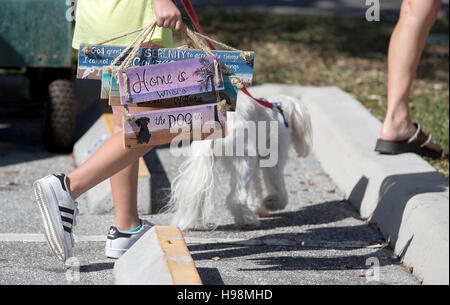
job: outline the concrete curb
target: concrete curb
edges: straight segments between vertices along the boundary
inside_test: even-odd
[[[406,154],[394,156],[380,155],[373,150],[381,128],[381,123],[365,108],[350,95],[335,87],[316,88],[281,85],[263,85],[250,89],[257,96],[267,96],[282,94],[300,97],[308,108],[312,119],[314,134],[314,152],[324,169],[346,195],[348,199],[359,211],[362,217],[377,225],[383,235],[390,243],[396,254],[401,257],[405,265],[413,267],[413,274],[425,284],[449,284],[449,189],[448,180],[421,158],[413,154]]]
[[[99,118],[91,128],[74,144],[73,154],[77,167],[82,164],[96,151],[101,144],[109,138],[112,133],[113,127],[113,118],[112,114],[106,113],[99,117]],[[109,179],[107,179],[84,194],[87,204],[87,208],[83,208],[80,212],[83,214],[108,214],[113,213],[113,202],[110,183]],[[138,201],[138,212],[145,215],[152,213],[151,198],[151,176],[143,158],[139,158]]]
[[[185,242],[182,234],[177,227],[165,226],[155,226],[146,233],[123,255],[117,260],[114,266],[114,271],[115,283],[118,285],[203,285],[196,268]]]

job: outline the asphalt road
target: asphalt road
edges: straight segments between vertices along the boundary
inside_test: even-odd
[[[218,209],[223,210],[218,229],[211,232],[186,232],[185,237],[204,284],[418,284],[417,280],[401,266],[399,261],[385,244],[380,234],[361,220],[349,203],[343,200],[343,195],[321,168],[314,156],[300,160],[291,153],[286,175],[290,203],[285,210],[263,219],[261,227],[253,230],[242,231],[233,226],[229,213],[221,206],[227,187],[217,194]],[[40,143],[40,118],[24,118],[9,116],[0,119],[0,284],[112,284],[114,261],[103,257],[104,240],[108,229],[114,222],[113,215],[81,215],[74,231],[78,241],[74,252],[76,260],[68,270],[53,257],[43,238],[39,212],[34,200],[32,189],[33,181],[53,172],[69,172],[75,167],[71,155],[59,155],[46,152]],[[174,160],[167,149],[158,149],[146,161],[160,164],[148,164],[150,169],[157,167],[161,169],[157,177],[170,181],[176,172],[180,159]],[[167,219],[154,215],[143,217],[157,224],[167,224]],[[374,276],[366,276],[367,272]]]

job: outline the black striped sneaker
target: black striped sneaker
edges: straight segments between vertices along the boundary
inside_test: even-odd
[[[155,225],[147,220],[141,220],[141,224],[140,228],[136,231],[121,231],[117,226],[111,226],[108,234],[105,249],[105,255],[109,258],[113,258],[118,259],[122,255],[139,239],[150,229]]]
[[[73,226],[76,224],[75,219],[78,213],[77,204],[72,198],[68,190],[66,182],[66,177],[63,173],[59,175],[50,175],[38,180],[34,184],[34,189],[37,202],[40,209],[43,221],[43,225],[46,239],[52,251],[60,260],[64,262],[72,256],[72,249],[74,245],[74,241],[72,231]]]

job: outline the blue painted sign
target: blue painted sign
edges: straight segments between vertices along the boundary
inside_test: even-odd
[[[121,54],[125,49],[124,47],[102,46],[91,46],[91,51],[87,54],[81,51],[79,52],[77,77],[83,79],[102,79],[103,67],[111,65],[115,58]],[[131,66],[145,66],[189,59],[206,57],[206,55],[202,50],[180,49],[153,48],[141,48],[137,55],[133,58]],[[252,59],[247,61],[241,55],[244,53],[237,51],[212,51],[229,70],[233,76],[238,76],[245,85],[251,85],[253,79],[254,53],[250,52]],[[81,45],[79,50],[83,50],[85,46]]]

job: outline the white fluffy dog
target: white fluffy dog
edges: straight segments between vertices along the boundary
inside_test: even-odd
[[[282,112],[276,107],[272,109],[263,107],[248,97],[240,94],[235,113],[228,113],[228,136],[222,139],[201,141],[192,143],[188,159],[180,166],[179,175],[172,181],[171,190],[171,195],[167,211],[172,214],[171,225],[177,226],[182,230],[211,228],[210,217],[215,208],[213,195],[217,186],[214,179],[217,174],[217,161],[223,162],[223,168],[230,173],[231,190],[225,200],[227,207],[231,213],[238,227],[253,227],[259,224],[258,216],[266,216],[269,211],[282,210],[288,204],[288,196],[284,181],[284,169],[288,156],[288,152],[291,142],[299,157],[304,157],[309,154],[312,144],[312,132],[310,118],[306,108],[299,100],[293,97],[281,95],[266,99],[272,103],[276,102],[281,106]],[[260,147],[262,141],[266,148],[275,143],[276,147],[272,148],[269,154],[262,155]],[[278,159],[271,167],[261,167],[262,162],[274,157]],[[261,173],[263,177],[268,194],[264,199],[262,196]],[[225,151],[237,151],[238,149],[245,154],[233,154],[233,156],[223,156]],[[255,126],[256,132],[250,132],[248,126]],[[238,139],[244,139],[240,144]]]

